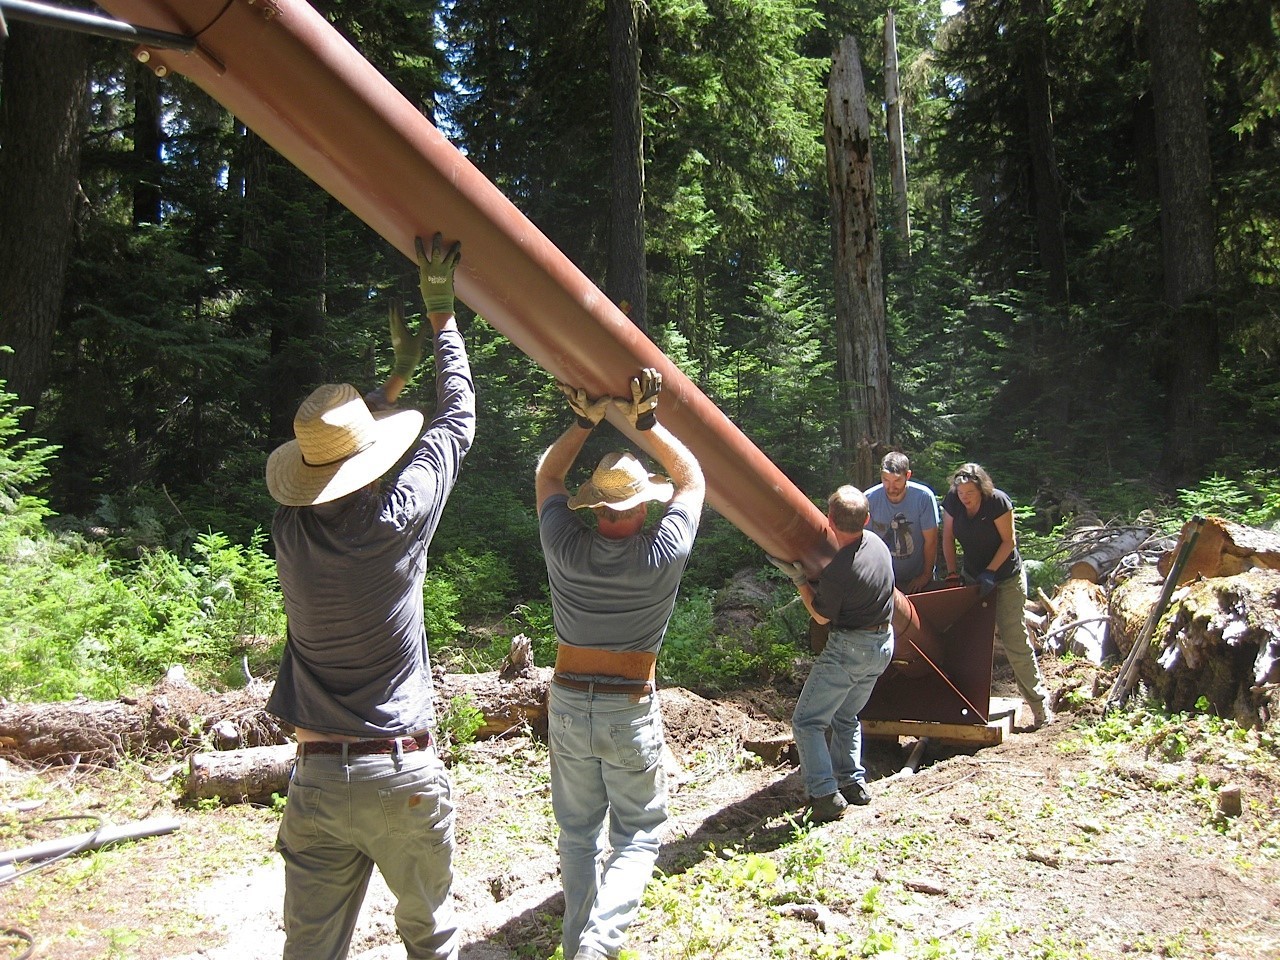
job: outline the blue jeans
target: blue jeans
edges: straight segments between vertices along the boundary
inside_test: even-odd
[[[894,635],[891,627],[885,631],[833,629],[825,647],[815,661],[796,704],[792,720],[793,734],[799,755],[806,791],[811,798],[828,796],[842,787],[865,781],[865,770],[861,762],[861,729],[858,715],[869,699],[877,680],[891,661]],[[831,733],[829,744],[826,734],[829,728]]]
[[[664,739],[657,694],[638,699],[625,695],[570,690],[552,683],[549,701],[549,734],[552,807],[560,832],[558,845],[565,906],[562,936],[564,958],[570,960],[582,945],[614,957],[619,953],[625,931],[636,916],[659,851],[659,831],[667,818],[667,788],[661,757]],[[601,865],[604,848],[602,832],[608,814],[610,854]]]
[[[276,844],[285,864],[284,922],[286,937],[283,960],[340,960],[345,959],[374,864],[397,899],[395,923],[411,960],[456,960],[459,940],[451,897],[454,814],[448,774],[433,748],[406,753],[368,756],[311,755],[298,758]]]

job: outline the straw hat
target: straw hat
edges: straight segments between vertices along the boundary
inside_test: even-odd
[[[295,439],[276,448],[267,459],[266,480],[271,497],[285,506],[317,505],[335,500],[374,481],[394,465],[421,432],[424,417],[418,410],[395,410],[372,413],[359,393],[350,384],[328,384],[318,387],[302,403],[294,418]]]
[[[589,479],[568,502],[572,510],[604,506],[617,510],[625,510],[648,501],[669,502],[674,494],[674,486],[668,479],[657,474],[650,474],[637,458],[627,451],[615,451],[604,456]]]

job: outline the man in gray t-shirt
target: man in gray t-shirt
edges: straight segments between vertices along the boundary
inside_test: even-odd
[[[552,807],[560,832],[558,844],[565,901],[562,935],[564,960],[597,960],[618,955],[626,930],[635,917],[658,854],[658,833],[667,817],[667,794],[661,753],[664,741],[655,680],[655,664],[676,600],[679,583],[692,548],[704,499],[705,483],[696,458],[655,417],[662,375],[648,368],[631,381],[631,399],[589,398],[584,391],[561,384],[578,421],[541,456],[535,477],[540,528],[559,646],[548,706]],[[627,450],[608,453],[572,498],[564,481],[592,431],[611,409],[647,435],[650,449],[671,479],[652,474]],[[602,870],[597,869],[606,817],[613,851]],[[646,528],[649,503],[666,503],[660,517]],[[592,510],[596,521],[593,528],[573,511]]]
[[[882,459],[881,470],[882,482],[865,491],[870,511],[869,526],[889,548],[892,556],[896,587],[904,593],[916,593],[924,589],[932,582],[937,559],[939,512],[936,496],[928,487],[911,479],[910,460],[901,452],[891,452]]]
[[[422,293],[429,321],[410,334],[397,303],[390,314],[395,364],[384,386],[362,397],[350,384],[321,385],[304,401],[294,419],[295,439],[277,448],[267,461],[267,488],[280,505],[273,520],[272,535],[288,623],[286,649],[266,709],[294,727],[299,752],[275,846],[285,862],[284,960],[345,956],[374,864],[397,898],[396,927],[411,957],[456,960],[459,940],[451,899],[454,812],[447,773],[433,746],[433,690],[423,613],[423,589],[427,550],[475,433],[475,396],[466,350],[454,317],[453,274],[461,252],[457,243],[445,254],[437,233],[430,254],[416,241]],[[428,423],[419,411],[393,409],[421,356],[427,329],[435,334],[436,409]],[[379,481],[404,455],[408,463],[383,486]]]

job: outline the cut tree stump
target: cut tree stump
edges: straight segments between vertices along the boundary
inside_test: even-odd
[[[1280,687],[1280,571],[1254,568],[1237,575],[1204,579],[1177,588],[1152,636],[1149,654],[1140,664],[1139,680],[1172,711],[1194,711],[1202,697],[1213,711],[1249,727],[1265,724],[1276,717]],[[1160,593],[1164,578],[1154,565],[1145,565],[1111,594],[1112,635],[1123,654],[1131,649]]]
[[[1214,517],[1207,517],[1202,527],[1196,543],[1186,561],[1179,578],[1179,583],[1187,583],[1198,577],[1208,578],[1233,576],[1255,568],[1280,570],[1280,534],[1251,527]],[[1171,551],[1160,558],[1157,565],[1162,575],[1167,575],[1176,554]],[[1185,539],[1192,521],[1183,527],[1182,535]]]

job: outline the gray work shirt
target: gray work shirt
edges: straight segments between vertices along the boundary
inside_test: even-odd
[[[631,537],[620,540],[605,538],[573,513],[564,494],[556,494],[546,498],[540,513],[540,536],[547,567],[557,639],[566,644],[627,652],[659,652],[677,597],[679,585],[695,539],[699,518],[679,500],[668,506],[658,522]]]
[[[475,432],[475,394],[465,348],[460,332],[446,329],[435,338],[437,406],[419,440],[409,449],[407,465],[382,492],[362,490],[330,503],[306,507],[279,507],[271,527],[288,624],[288,637],[276,683],[266,709],[291,724],[315,731],[366,738],[388,737],[429,728],[434,722],[433,686],[423,614],[423,590],[428,548]]]

